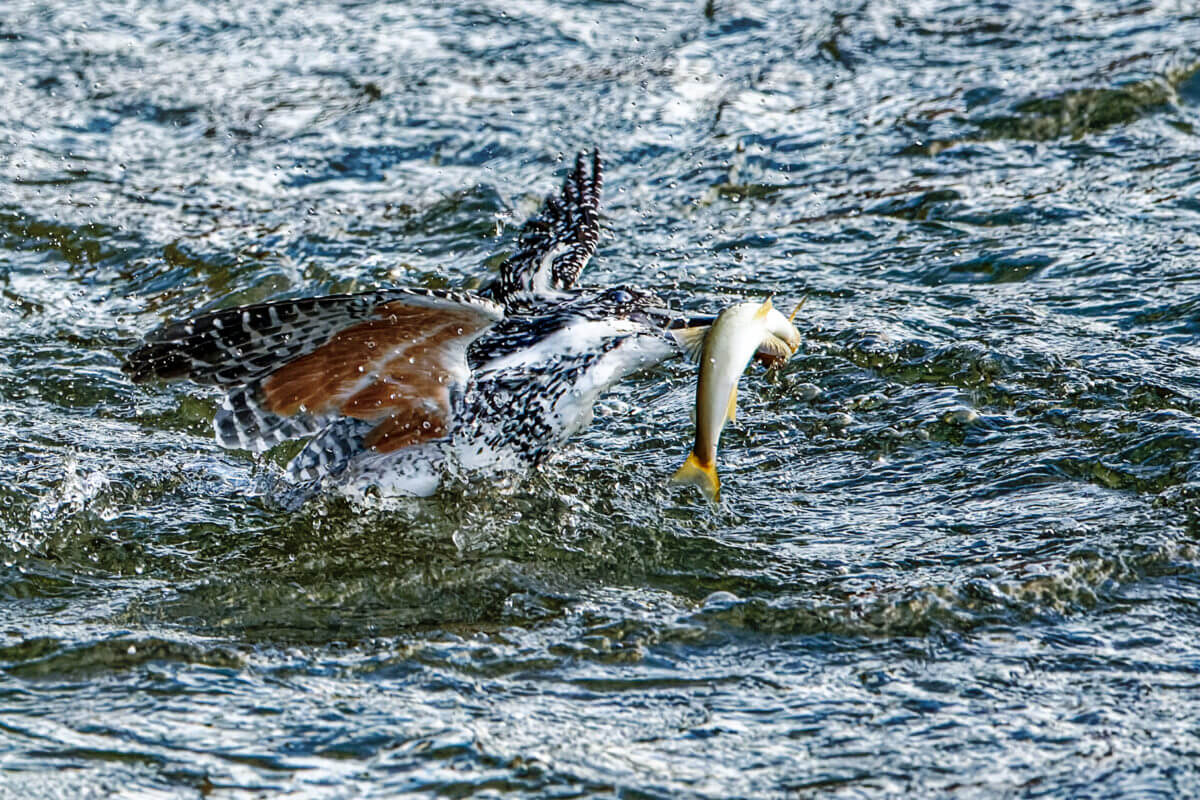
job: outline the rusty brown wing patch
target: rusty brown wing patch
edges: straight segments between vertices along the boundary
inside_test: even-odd
[[[470,307],[423,307],[396,301],[377,308],[377,318],[344,329],[315,351],[288,363],[268,377],[262,385],[263,407],[279,416],[306,413],[316,415],[336,414],[379,423],[366,439],[366,444],[384,453],[444,436],[450,425],[450,388],[467,380],[466,346],[496,320]]]

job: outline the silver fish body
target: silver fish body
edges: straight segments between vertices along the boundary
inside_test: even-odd
[[[769,363],[780,363],[790,357],[800,345],[800,335],[790,321],[776,310],[767,302],[743,302],[730,307],[721,313],[703,336],[702,345],[697,337],[694,344],[699,344],[700,374],[696,392],[694,445],[683,466],[672,476],[671,483],[696,485],[711,501],[719,497],[720,480],[716,472],[716,455],[721,433],[726,423],[736,418],[737,384],[749,361],[756,356]]]

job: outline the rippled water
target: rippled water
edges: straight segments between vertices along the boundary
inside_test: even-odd
[[[10,1],[0,7],[0,744],[0,795],[235,796],[284,791],[306,796],[953,797],[1186,797],[1200,787],[1200,136],[1200,12],[1183,0],[756,2],[430,2],[82,3]],[[191,386],[132,386],[118,371],[123,354],[151,327],[199,308],[393,283],[438,286],[483,280],[574,151],[598,143],[608,160],[606,235],[585,279],[675,290],[708,312],[746,295],[807,296],[804,349],[779,375],[745,378],[738,425],[725,436],[721,509],[663,485],[685,454],[693,368],[675,362],[629,382],[601,403],[594,426],[539,472],[514,485],[451,486],[431,500],[363,510],[329,499],[286,513],[260,495],[281,454],[257,462],[212,442],[213,396]]]

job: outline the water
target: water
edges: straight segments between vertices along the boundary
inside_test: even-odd
[[[1200,14],[1184,0],[956,2],[673,2],[341,3],[9,2],[0,22],[0,794],[22,796],[578,797],[1186,797],[1200,784],[1200,269]],[[663,485],[685,455],[693,368],[673,362],[629,382],[600,404],[595,425],[543,469],[517,482],[449,486],[431,500],[360,509],[329,498],[285,513],[260,494],[286,453],[258,462],[212,442],[213,395],[192,386],[133,386],[118,372],[122,356],[154,325],[198,308],[395,283],[438,286],[483,280],[575,150],[599,144],[609,164],[604,241],[585,279],[675,290],[699,311],[775,291],[781,306],[806,294],[803,350],[779,375],[744,379],[739,421],[724,438],[721,509]]]

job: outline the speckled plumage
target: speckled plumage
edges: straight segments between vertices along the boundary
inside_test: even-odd
[[[591,154],[590,174],[584,153],[577,154],[573,170],[567,175],[559,195],[548,194],[539,213],[524,223],[518,242],[518,249],[501,264],[499,278],[484,291],[485,295],[503,304],[509,313],[528,311],[572,288],[596,249],[599,239],[599,214],[603,167],[597,150]]]
[[[136,380],[183,378],[218,386],[225,394],[213,423],[221,446],[262,452],[285,440],[312,437],[286,468],[287,477],[300,486],[376,486],[389,493],[428,494],[435,489],[440,475],[450,467],[477,473],[536,465],[573,433],[590,423],[594,400],[615,382],[680,351],[666,330],[672,319],[657,295],[630,287],[580,291],[573,286],[598,243],[601,163],[594,153],[590,163],[580,154],[563,187],[522,230],[518,250],[503,263],[497,281],[478,294],[424,289],[396,289],[262,304],[207,313],[159,329],[131,354],[124,369]],[[433,344],[396,327],[415,314],[431,330],[447,319],[469,321]],[[402,446],[388,447],[378,431],[390,427],[403,435]],[[368,366],[347,370],[343,357],[362,357]]]

